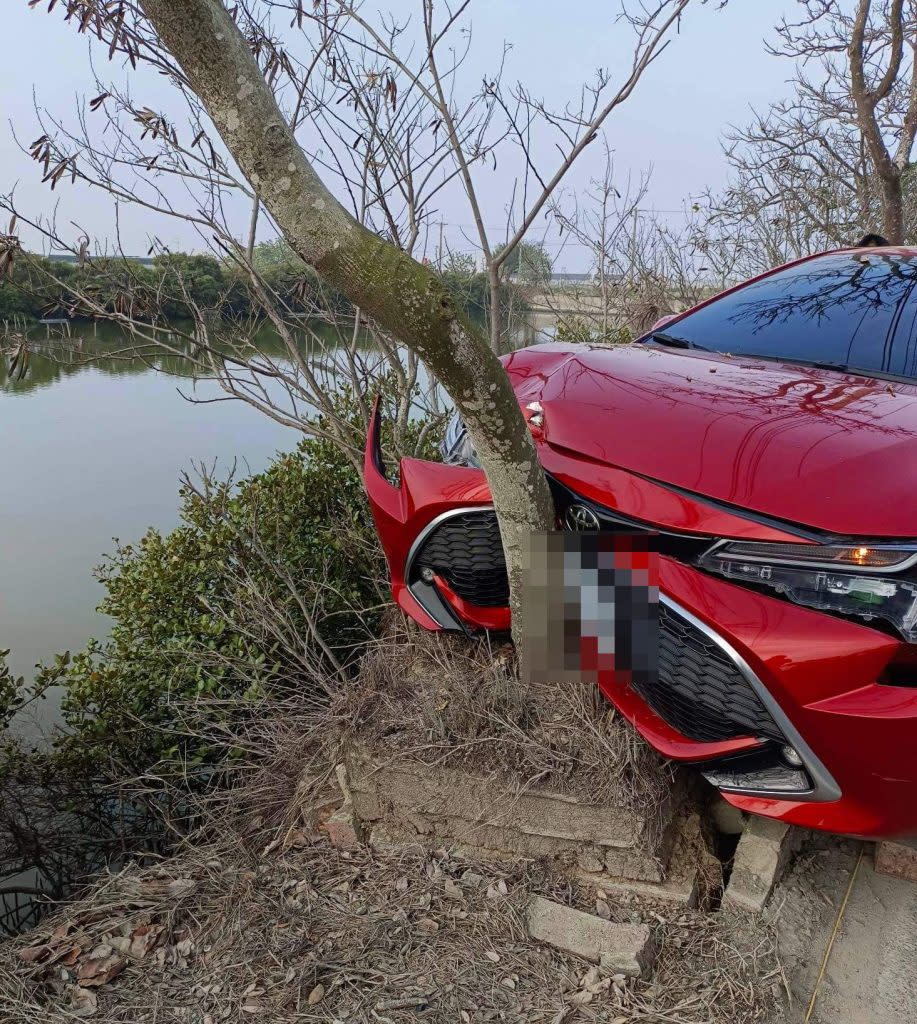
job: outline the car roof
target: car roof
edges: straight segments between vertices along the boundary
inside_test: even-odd
[[[826,251],[816,254],[812,258],[839,253],[856,253],[863,254],[888,253],[912,256],[917,256],[917,246],[893,245],[887,245],[885,246],[860,246],[842,247],[835,249]]]

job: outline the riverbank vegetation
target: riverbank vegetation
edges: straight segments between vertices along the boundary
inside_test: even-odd
[[[639,773],[646,789],[651,757],[646,749],[629,749],[626,726],[583,694],[576,716],[548,702],[541,720],[510,671],[483,646],[403,638],[398,678],[341,686],[330,709],[301,692],[259,705],[260,716],[221,735],[234,746],[233,789],[197,808],[197,828],[167,857],[120,864],[26,935],[0,946],[0,1016],[6,1024],[56,1024],[82,1016],[108,1024],[261,1020],[275,1024],[297,1024],[304,1020],[367,1021],[556,1021],[574,1018],[581,1007],[597,1020],[703,1021],[707,1024],[761,1024],[782,1003],[775,930],[761,919],[719,914],[616,889],[597,895],[593,885],[552,871],[543,860],[499,858],[478,847],[439,846],[422,835],[405,844],[333,843],[330,817],[340,806],[341,739],[371,720],[390,744],[384,762],[413,754],[433,765],[441,751],[482,765],[496,756],[522,791],[578,777],[586,753],[586,774],[602,792]],[[648,919],[654,932],[654,977],[632,980],[528,937],[525,911],[537,895],[625,925]],[[442,692],[458,696],[457,707],[441,707]]]
[[[45,318],[79,320],[112,320],[129,313],[165,321],[190,320],[202,312],[225,319],[267,316],[263,296],[250,286],[250,277],[235,262],[206,253],[161,253],[144,260],[92,254],[54,259],[35,253],[20,253],[8,275],[0,275],[0,321],[27,324]],[[321,282],[315,271],[296,256],[286,243],[279,239],[260,243],[253,250],[253,262],[264,289],[284,301],[286,315],[326,318],[330,315],[354,318],[357,311],[343,295]],[[442,277],[452,295],[469,316],[483,322],[488,314],[487,275],[478,269],[474,257],[457,252],[446,257]],[[502,286],[505,317],[517,316],[526,310],[526,280],[506,281]]]

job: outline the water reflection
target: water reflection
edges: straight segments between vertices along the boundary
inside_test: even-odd
[[[160,352],[148,358],[129,354],[130,338],[123,330],[112,324],[75,324],[69,327],[33,325],[26,334],[27,361],[22,374],[10,372],[10,359],[0,359],[0,390],[13,393],[26,393],[48,387],[66,378],[91,370],[112,377],[138,376],[154,371],[185,379],[195,377],[194,364],[190,358],[192,343],[184,337],[193,334],[193,324],[178,322],[168,342],[171,346],[186,352],[185,356]],[[339,330],[328,324],[317,322],[295,334],[303,355],[314,359],[324,349],[331,352],[341,344]],[[251,354],[261,353],[281,361],[287,355],[282,341],[270,326],[264,326],[252,336]],[[367,352],[372,346],[371,338],[365,333],[358,337],[357,348]]]

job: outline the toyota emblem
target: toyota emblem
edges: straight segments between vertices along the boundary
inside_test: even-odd
[[[566,509],[565,518],[566,526],[572,531],[583,532],[596,531],[600,529],[600,523],[598,518],[592,510],[581,504],[572,504]]]

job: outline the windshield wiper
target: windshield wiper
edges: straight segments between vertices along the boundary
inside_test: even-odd
[[[656,341],[668,347],[683,349],[690,349],[708,351],[707,349],[687,339],[672,335],[665,332],[655,331],[650,336],[651,340]]]
[[[811,361],[810,365],[815,368],[836,371],[845,373],[850,372],[852,368],[847,364],[838,363],[827,361]],[[794,360],[787,360],[792,362]]]
[[[782,355],[751,353],[742,353],[741,357],[792,364],[801,366],[845,373],[858,372],[863,373],[867,371],[842,363],[830,361],[801,358],[790,355]]]

